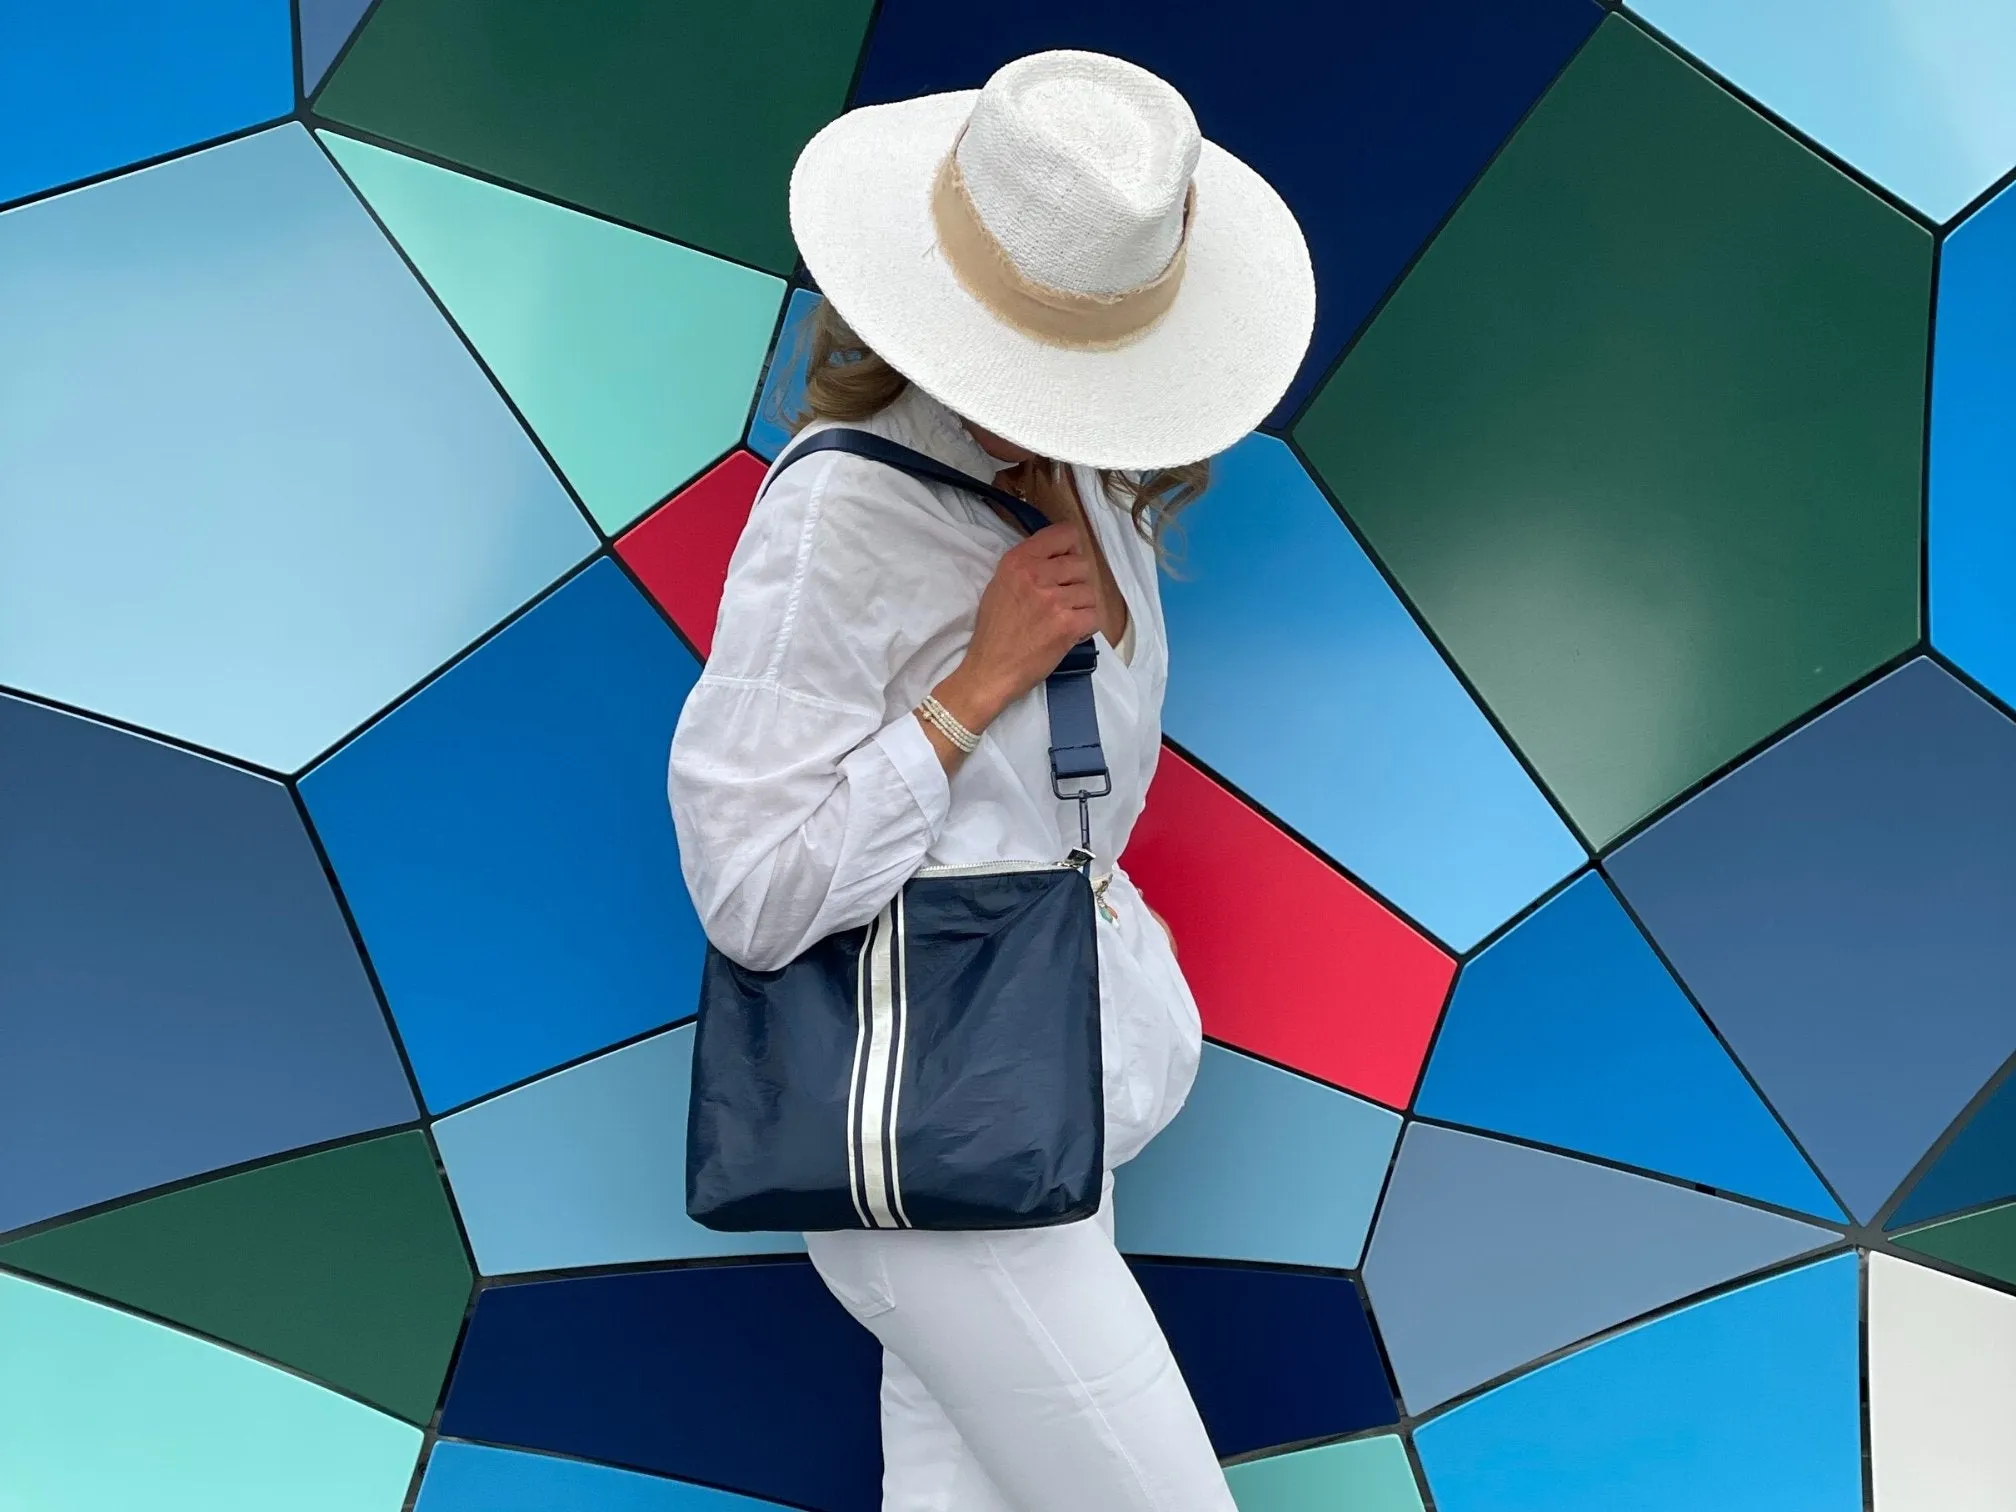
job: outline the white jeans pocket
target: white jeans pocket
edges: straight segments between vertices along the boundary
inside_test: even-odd
[[[839,1231],[805,1235],[807,1250],[814,1267],[827,1287],[857,1321],[865,1322],[893,1308],[895,1303],[884,1246],[890,1235],[865,1231]]]

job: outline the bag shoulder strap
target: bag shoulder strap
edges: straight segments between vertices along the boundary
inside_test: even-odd
[[[1097,660],[1097,648],[1089,638],[1073,647],[1045,681],[1050,731],[1051,786],[1056,797],[1080,801],[1081,833],[1087,830],[1084,801],[1110,793],[1112,784],[1100,739],[1092,679]],[[900,443],[867,431],[833,426],[797,441],[772,470],[772,478],[799,459],[821,452],[838,451],[872,460],[923,480],[974,494],[1001,508],[1029,535],[1051,522],[1024,500]]]

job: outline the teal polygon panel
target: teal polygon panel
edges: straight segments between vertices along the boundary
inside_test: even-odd
[[[1211,493],[1183,517],[1174,538],[1178,572],[1163,584],[1172,664],[1163,725],[1172,738],[1454,948],[1467,948],[1587,858],[1283,442],[1255,435],[1217,459]]]
[[[1935,646],[2006,701],[2016,701],[2016,507],[2016,427],[2016,292],[2016,191],[2006,190],[1950,234],[1941,251],[1933,364],[1929,488],[1930,628]]]
[[[704,938],[685,894],[665,791],[665,765],[673,728],[698,664],[612,560],[601,559],[307,774],[300,786],[369,950],[429,1109],[440,1112],[695,1011]]]
[[[1439,1512],[1859,1512],[1863,1509],[1858,1274],[1854,1256],[1842,1256],[1747,1286],[1636,1328],[1524,1376],[1417,1428],[1416,1443]]]
[[[0,216],[0,682],[288,772],[307,764],[564,572],[593,546],[592,533],[460,342],[305,131],[293,124]]]
[[[1400,1437],[1384,1434],[1244,1462],[1227,1468],[1226,1478],[1240,1512],[1386,1512],[1421,1512],[1422,1502],[1405,1447]]]
[[[1116,1175],[1114,1206],[1119,1246],[1128,1253],[1246,1260],[1346,1269],[1357,1265],[1399,1131],[1400,1115],[1344,1092],[1225,1048],[1206,1045],[1193,1091],[1177,1119]]]
[[[693,1030],[689,1024],[601,1056],[474,1106],[435,1125],[435,1135],[480,1271],[495,1274],[684,1258],[803,1250],[801,1236],[787,1233],[718,1234],[689,1220],[684,1207],[685,1151]]]
[[[1581,878],[1463,968],[1417,1103],[1420,1114],[1587,1153],[1799,1210],[1840,1218],[1840,1209],[1599,876]]]
[[[1935,221],[1950,218],[2016,163],[2016,7],[1995,0],[1632,0],[1631,8],[1741,89]]]
[[[289,0],[63,0],[50,4],[17,3],[0,10],[0,203],[132,164],[285,115],[294,105],[293,54]]]
[[[1841,1241],[1840,1234],[1665,1182],[1526,1147],[1426,1124],[1412,1124],[1403,1142],[1365,1269],[1365,1281],[1406,1405],[1416,1413],[1596,1332],[1750,1272]]]
[[[415,1512],[756,1512],[779,1505],[727,1492],[583,1461],[443,1439],[436,1444],[428,1463]]]

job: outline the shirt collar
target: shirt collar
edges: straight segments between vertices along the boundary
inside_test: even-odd
[[[887,414],[911,434],[911,444],[939,461],[981,479],[990,480],[1014,464],[993,457],[975,439],[955,413],[912,383],[888,407]]]

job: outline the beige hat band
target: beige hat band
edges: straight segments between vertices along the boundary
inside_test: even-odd
[[[1181,285],[1196,194],[1193,182],[1186,202],[1182,235],[1167,266],[1150,282],[1109,296],[1057,289],[1028,278],[981,219],[969,195],[958,163],[956,147],[943,160],[930,197],[939,251],[963,288],[1003,322],[1036,340],[1055,347],[1095,351],[1125,346],[1146,333],[1169,311]]]

